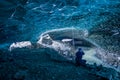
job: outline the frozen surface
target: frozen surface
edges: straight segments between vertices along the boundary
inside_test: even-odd
[[[119,80],[120,78],[115,75],[119,76],[116,71],[110,71],[114,69],[120,71],[120,33],[120,0],[0,0],[0,57],[0,76],[3,76],[1,80],[6,79],[4,80],[22,79],[24,78],[28,80],[32,79],[33,80],[39,78],[46,80],[44,77],[45,75],[47,79],[55,80],[59,80],[61,77],[66,80],[76,79],[77,80],[80,78],[83,80],[90,75],[90,80],[104,80],[104,78],[111,80]],[[78,47],[82,47],[86,54],[83,58],[87,59],[89,63],[101,63],[101,60],[104,66],[111,68],[110,69],[102,68],[102,72],[100,67],[93,68],[94,72],[92,72],[92,68],[89,74],[89,69],[80,67],[80,69],[75,67],[67,62],[64,63],[63,57],[68,60],[73,60],[75,56],[73,55]],[[50,55],[51,53],[62,54],[62,59],[56,56]],[[69,75],[63,75],[63,71]],[[72,72],[73,72],[74,76],[70,76]],[[70,71],[72,68],[76,71]],[[39,75],[41,72],[45,72],[43,74]],[[85,74],[85,77],[79,76]],[[7,51],[9,48],[12,52]],[[49,51],[49,49],[53,49],[53,51]],[[52,61],[53,57],[56,59]],[[50,56],[52,56],[52,58],[47,57]],[[64,64],[70,66],[64,66]],[[29,67],[30,68],[26,68],[26,66]],[[52,65],[55,64],[55,67]],[[59,72],[58,70],[60,70],[60,74]],[[54,71],[58,71],[58,73],[56,72]],[[96,74],[90,74],[95,73]]]
[[[87,64],[91,64],[94,65],[92,64],[102,65],[106,67],[110,67],[115,69],[115,70],[119,71],[120,66],[118,65],[120,64],[119,60],[119,56],[112,53],[107,52],[107,50],[102,49],[100,46],[90,40],[89,39],[89,35],[85,36],[87,35],[83,35],[87,33],[83,30],[80,30],[72,28],[65,28],[61,29],[57,29],[45,32],[44,33],[40,35],[39,39],[36,43],[32,44],[30,43],[34,43],[29,41],[17,42],[10,45],[9,50],[13,50],[21,48],[35,49],[38,48],[36,49],[45,48],[49,48],[54,50],[58,52],[58,54],[62,55],[64,57],[69,60],[74,61],[75,59],[75,54],[77,50],[80,47],[84,49],[82,50],[86,53],[85,54],[83,57],[87,62]],[[73,32],[74,30],[74,34],[78,35],[76,36],[72,36],[74,35],[70,32]],[[69,34],[71,33],[71,35],[67,35]]]

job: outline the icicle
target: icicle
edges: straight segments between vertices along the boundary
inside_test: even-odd
[[[74,30],[73,32],[74,27],[72,25],[72,41],[73,39],[72,44],[74,49],[75,47],[74,36]]]

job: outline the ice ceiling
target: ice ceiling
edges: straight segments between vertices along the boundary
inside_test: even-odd
[[[53,29],[70,27],[90,29],[91,27],[96,26],[96,24],[103,22],[109,19],[111,15],[111,14],[116,15],[115,13],[119,9],[116,8],[118,4],[120,2],[116,0],[112,1],[114,0],[1,0],[0,2],[1,10],[1,14],[0,12],[1,17],[0,22],[1,23],[0,27],[2,31],[0,36],[4,38],[4,39],[0,41],[3,42],[9,39],[9,42],[11,42],[11,40],[17,41],[24,40],[36,40],[36,39],[42,32]],[[111,7],[115,7],[116,9],[115,9]],[[16,36],[17,38],[17,39],[15,38]]]

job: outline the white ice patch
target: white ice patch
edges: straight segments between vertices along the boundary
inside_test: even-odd
[[[19,48],[23,48],[32,46],[31,42],[29,41],[24,41],[20,42],[12,43],[9,48],[10,52],[11,51],[14,49]]]
[[[52,40],[50,36],[49,35],[49,34],[42,36],[38,42],[36,43],[43,45],[43,46],[55,49],[57,51],[60,49],[64,50],[65,48],[63,44],[59,42]],[[50,43],[51,43],[51,44],[50,45]]]
[[[83,59],[87,60],[88,65],[89,64],[93,64],[96,63],[98,65],[102,64],[102,61],[95,56],[96,52],[96,49],[92,48],[94,49],[91,49],[83,52],[85,52],[85,55],[83,55]]]
[[[37,43],[39,44],[46,45],[51,45],[53,40],[51,38],[48,33],[47,35],[46,33],[46,35],[42,36],[41,37]]]
[[[118,60],[120,60],[120,57],[118,57]]]
[[[84,31],[84,36],[87,37],[89,33],[88,34],[88,30],[84,29],[86,30],[82,30]]]
[[[62,42],[53,40],[52,39],[49,35],[50,34],[47,34],[43,36],[42,35],[39,41],[37,43],[45,47],[53,49],[58,52],[62,55],[63,55],[68,58],[69,57],[66,55],[72,54],[70,53],[72,49],[70,49],[72,48],[63,42],[67,42],[73,40],[71,39],[63,39]]]
[[[63,44],[59,42],[55,41],[53,41],[52,48],[56,50],[57,51],[61,50],[61,51],[65,52],[63,51],[69,50],[70,52],[70,47],[66,46]]]
[[[57,41],[55,41],[53,40],[51,45],[44,43],[41,42],[43,41],[40,41],[37,43],[42,45],[42,46],[51,48],[59,52],[61,52],[61,51],[66,53],[66,51],[70,51],[70,47],[65,45],[66,44],[61,43]],[[64,54],[64,53],[63,52],[63,54]]]
[[[68,42],[72,41],[72,39],[62,39],[62,42]]]

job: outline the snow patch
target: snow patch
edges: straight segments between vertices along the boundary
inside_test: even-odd
[[[85,55],[83,55],[83,59],[87,60],[88,65],[89,64],[93,64],[96,63],[98,65],[102,64],[102,61],[95,56],[96,53],[97,55],[96,50],[97,49],[92,48],[94,49],[91,49],[83,52],[85,52]]]
[[[31,43],[30,41],[23,41],[21,42],[12,43],[9,48],[10,51],[14,50],[12,49],[20,48],[24,48],[27,47],[28,48],[33,45]]]
[[[72,41],[72,39],[62,39],[62,42],[68,42]]]

